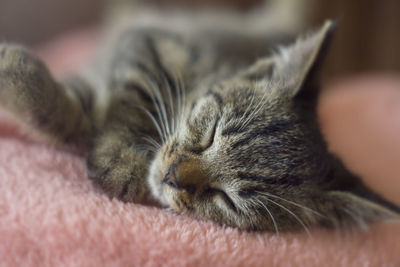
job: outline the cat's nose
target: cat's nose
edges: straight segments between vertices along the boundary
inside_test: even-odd
[[[162,181],[162,183],[170,186],[177,189],[184,189],[190,191],[196,188],[200,188],[209,181],[209,177],[204,168],[202,163],[197,160],[193,159],[187,159],[183,160],[179,160],[171,164],[169,168]]]
[[[177,174],[177,165],[174,163],[173,162],[167,172],[162,181],[162,183],[164,183],[172,187],[176,188],[178,187]]]

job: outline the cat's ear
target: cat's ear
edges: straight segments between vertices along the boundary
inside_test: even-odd
[[[271,77],[274,69],[274,57],[271,57],[267,58],[263,58],[259,60],[254,64],[243,72],[241,74],[241,78],[242,78],[255,81]]]
[[[301,37],[293,44],[287,47],[281,48],[279,52],[274,57],[274,62],[273,71],[271,79],[284,87],[286,93],[291,97],[295,97],[315,98],[318,94],[318,83],[319,70],[327,52],[328,47],[331,41],[333,33],[336,23],[327,20],[324,25],[317,30],[305,36]]]
[[[330,191],[324,194],[323,199],[318,202],[322,205],[319,210],[323,210],[325,214],[332,218],[333,223],[338,226],[348,223],[351,224],[355,224],[363,228],[367,227],[367,224],[385,221],[400,221],[400,214],[398,214],[381,205],[361,197],[349,192],[337,191]]]

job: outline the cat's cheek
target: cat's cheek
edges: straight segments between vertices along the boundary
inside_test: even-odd
[[[168,206],[168,202],[164,195],[161,181],[160,176],[161,178],[161,174],[158,170],[156,162],[153,162],[150,167],[149,173],[147,179],[148,186],[153,197],[159,201],[162,205]]]
[[[168,206],[176,212],[181,213],[181,210],[179,205],[178,204],[178,203],[171,194],[166,193],[166,197],[168,204]]]
[[[177,212],[181,212],[180,206],[178,203],[176,194],[173,192],[174,190],[166,185],[164,185],[162,191],[163,189],[163,196],[168,206],[172,209]]]

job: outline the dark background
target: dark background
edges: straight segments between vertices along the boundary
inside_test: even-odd
[[[305,24],[309,26],[320,25],[326,18],[337,18],[339,22],[333,45],[326,66],[326,70],[329,74],[346,75],[367,72],[400,72],[400,0],[338,0],[332,1],[302,0],[309,10]],[[81,28],[98,24],[104,14],[105,1],[99,0],[0,0],[0,41],[15,41],[31,46],[42,44],[66,32]],[[217,8],[231,8],[246,11],[257,5],[262,0],[147,0],[146,2],[161,6],[174,4],[194,8],[198,8],[211,6]]]

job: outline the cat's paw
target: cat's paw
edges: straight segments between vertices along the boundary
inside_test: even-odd
[[[130,202],[141,203],[145,202],[149,192],[146,180],[146,162],[127,147],[119,148],[117,146],[106,149],[103,147],[93,149],[89,154],[87,160],[87,170],[88,176],[93,182],[97,186],[109,196],[112,198],[117,198],[125,202]]]
[[[39,63],[37,58],[32,55],[23,47],[19,45],[11,44],[0,44],[0,68],[1,70],[8,69],[13,69],[18,68],[21,66],[27,66],[32,63],[35,65]]]
[[[41,111],[43,104],[52,96],[51,91],[56,85],[43,62],[31,54],[25,49],[19,45],[0,44],[0,105],[8,110],[21,116],[30,116],[31,113]]]

